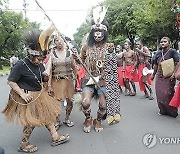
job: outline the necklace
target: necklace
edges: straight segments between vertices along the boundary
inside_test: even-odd
[[[37,80],[41,87],[41,90],[37,97],[35,99],[28,103],[24,104],[15,100],[11,94],[10,92],[10,95],[11,97],[14,102],[21,105],[25,106],[29,105],[37,100],[40,96],[42,92],[42,74],[40,70],[40,68],[38,65],[39,73],[41,81],[40,82],[36,75],[30,68],[26,63],[24,60],[22,60],[25,65],[26,65],[28,69],[34,76],[36,80]]]
[[[42,74],[40,70],[40,67],[38,66],[40,78],[40,81],[36,75],[30,68],[24,60],[22,60],[25,65],[26,65],[28,69],[34,76],[36,80],[37,80],[41,87],[42,89]]]

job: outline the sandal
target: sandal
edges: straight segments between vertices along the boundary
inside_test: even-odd
[[[121,119],[121,115],[120,114],[116,114],[114,117],[114,121],[113,124],[115,124],[119,123]]]
[[[57,146],[66,142],[69,140],[69,135],[67,134],[60,136],[59,140],[52,141],[51,146]]]
[[[18,152],[32,153],[36,152],[38,149],[37,147],[31,144],[28,144],[28,145],[23,148],[23,147],[18,148]]]
[[[66,126],[71,127],[72,127],[74,126],[74,122],[73,122],[69,120],[63,122]]]
[[[114,119],[114,117],[113,116],[109,116],[107,119],[107,123],[110,125],[113,125]]]

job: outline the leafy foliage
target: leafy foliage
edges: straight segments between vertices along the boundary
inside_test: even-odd
[[[123,0],[106,0],[104,3],[104,5],[108,6],[108,11],[106,17],[105,17],[107,21],[108,21],[110,26],[108,30],[109,34],[109,41],[114,43],[117,44],[121,42],[122,43],[128,36],[128,38],[132,43],[133,44],[136,34],[136,22],[134,14],[134,12],[137,8],[137,3],[140,3],[141,0],[133,0],[135,1],[128,0],[124,2]],[[81,29],[82,27],[78,28]],[[87,34],[87,31],[86,32]]]
[[[140,39],[143,40],[144,44],[153,49],[156,49],[159,39],[164,36],[168,36],[173,42],[177,42],[178,38],[178,32],[176,27],[175,16],[174,12],[170,11],[173,5],[173,1],[169,0],[125,0],[127,1],[121,0],[106,0],[102,3],[108,7],[108,11],[105,18],[109,23],[109,30],[108,28],[109,36],[109,42],[113,42],[116,44],[122,44],[125,39],[129,39],[133,45],[136,39]],[[78,32],[74,35],[76,41],[77,39],[80,46],[80,41],[85,34],[89,32],[89,24],[85,23],[78,28]],[[180,0],[176,2],[180,2]]]
[[[171,11],[172,2],[171,1],[159,0],[146,0],[145,2],[144,0],[144,5],[143,9],[138,9],[140,10],[136,11],[136,20],[137,20],[139,24],[137,26],[138,36],[144,40],[144,42],[150,46],[164,36],[167,36],[171,38],[171,40],[176,40],[178,37],[178,33],[176,29],[174,13],[172,12]]]
[[[74,40],[76,43],[75,47],[79,50],[80,50],[80,48],[85,40],[85,38],[88,32],[90,31],[91,25],[89,20],[87,20],[87,21],[83,23],[80,27],[80,28],[77,29],[77,33],[74,34]]]
[[[10,56],[15,53],[17,56],[22,57],[24,56],[23,47],[24,47],[22,39],[22,35],[24,31],[25,30],[29,28],[39,28],[39,24],[29,22],[28,19],[24,19],[22,14],[20,13],[13,12],[9,11],[1,11],[0,14],[0,53],[0,57],[2,56],[6,58],[7,59],[9,59]]]

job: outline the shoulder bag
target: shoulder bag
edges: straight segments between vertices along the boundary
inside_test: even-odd
[[[169,52],[168,50],[164,56],[163,51],[162,54],[162,58],[160,64],[162,69],[163,77],[165,78],[169,77],[173,74],[175,67],[173,58],[171,58],[166,60],[164,59],[165,55]]]

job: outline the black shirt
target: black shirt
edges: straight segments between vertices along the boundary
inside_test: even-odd
[[[33,65],[29,60],[30,59],[25,58],[24,60],[21,60],[18,62],[16,64],[13,68],[8,78],[8,81],[16,82],[20,88],[31,91],[39,91],[43,88],[41,86],[42,78],[42,73],[45,69],[43,65],[44,64],[41,64],[37,66]]]
[[[178,52],[174,49],[170,49],[166,55],[164,56],[164,60],[169,60],[167,59],[173,58],[174,62],[179,62],[179,57]],[[158,64],[162,57],[162,52],[164,51],[159,50],[155,55],[154,60],[154,64],[158,65]]]

